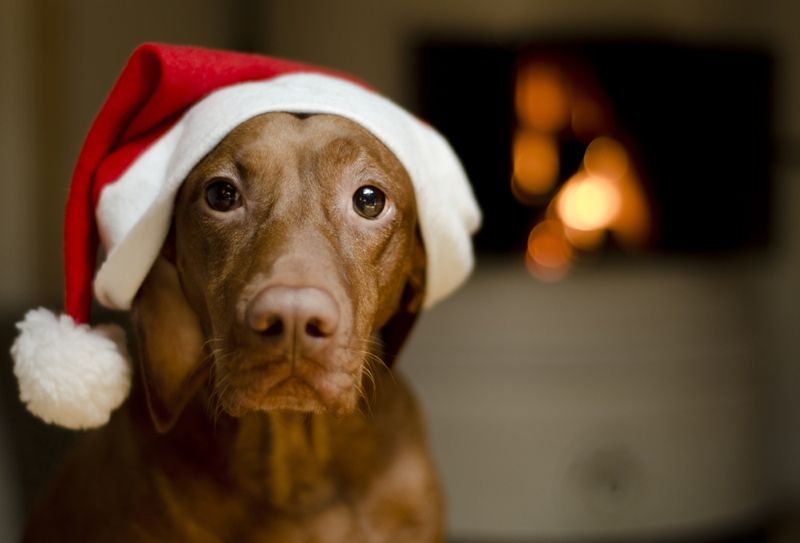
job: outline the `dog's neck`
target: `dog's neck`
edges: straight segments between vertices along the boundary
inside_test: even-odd
[[[235,481],[252,494],[264,497],[273,505],[283,509],[299,507],[328,499],[334,490],[330,472],[332,432],[336,422],[326,415],[280,411],[265,413],[252,413],[236,420],[237,429],[231,446],[230,465]]]
[[[358,410],[349,415],[316,414],[285,411],[253,412],[241,417],[233,417],[223,414],[216,416],[209,412],[209,401],[202,393],[197,395],[184,410],[172,429],[163,434],[156,434],[142,393],[133,403],[141,431],[153,437],[148,447],[171,478],[187,480],[196,479],[198,474],[210,474],[214,477],[208,484],[221,484],[235,492],[282,510],[290,511],[317,507],[334,498],[336,493],[347,492],[347,486],[357,483],[364,466],[383,459],[382,444],[377,435],[379,426],[375,419],[388,409],[386,402],[394,396],[395,381],[389,372],[380,372],[375,381],[381,390],[377,395],[372,383],[365,385],[365,397],[374,401],[362,400]],[[338,449],[348,450],[348,458],[337,458]]]

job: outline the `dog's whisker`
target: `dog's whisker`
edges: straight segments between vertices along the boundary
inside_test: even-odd
[[[214,388],[214,393],[212,397],[213,401],[213,415],[214,423],[216,424],[224,412],[224,407],[222,399],[227,393],[231,386],[230,379],[225,378],[228,376],[223,376]]]
[[[211,336],[206,339],[202,344],[202,348],[206,348],[208,346],[215,343],[220,343],[224,341],[223,338],[222,338]]]
[[[372,419],[373,415],[373,412],[370,400],[365,393],[363,386],[360,385],[356,379],[355,388],[358,394],[359,399],[362,400],[356,403],[356,408],[360,416],[367,419]],[[365,414],[363,407],[366,407],[367,411]]]
[[[215,381],[210,385],[211,393],[208,397],[208,409],[213,419],[215,426],[224,411],[223,399],[233,386],[231,373],[223,372],[220,378],[219,368],[220,364],[225,363],[236,357],[237,353],[233,351],[228,351],[222,348],[215,348],[210,353],[213,358],[213,377],[210,378]]]
[[[384,371],[389,374],[390,378],[396,383],[396,377],[389,367],[383,359],[383,358],[374,352],[370,351],[361,351],[360,354],[364,355],[365,361],[365,365],[369,364],[370,370],[377,369]]]
[[[373,373],[371,369],[369,364],[365,364],[363,369],[363,373],[370,382],[373,395],[376,393],[377,388],[377,384]]]

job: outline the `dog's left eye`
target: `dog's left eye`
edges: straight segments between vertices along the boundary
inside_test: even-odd
[[[366,185],[357,189],[353,196],[353,206],[356,212],[363,217],[369,219],[374,219],[378,217],[384,209],[386,198],[384,193],[376,187],[370,185]]]
[[[223,179],[219,179],[209,184],[206,189],[206,201],[211,208],[217,211],[224,212],[231,211],[241,206],[241,198],[240,194],[234,185]]]

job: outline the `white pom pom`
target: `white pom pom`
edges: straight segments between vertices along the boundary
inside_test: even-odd
[[[131,368],[125,344],[124,331],[117,325],[103,325],[92,328],[85,324],[77,325],[69,315],[58,316],[43,308],[28,311],[22,322],[16,323],[20,332],[11,349],[21,399],[30,412],[47,422],[73,429],[93,428],[106,424],[112,412],[126,399],[130,388]]]

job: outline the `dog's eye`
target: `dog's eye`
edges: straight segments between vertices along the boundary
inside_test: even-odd
[[[363,217],[369,219],[374,219],[378,217],[384,209],[386,198],[384,193],[379,189],[370,185],[366,185],[357,189],[353,196],[353,206],[356,212]]]
[[[206,189],[206,200],[209,206],[216,211],[225,212],[233,210],[237,208],[241,205],[241,197],[236,187],[226,180],[220,179],[209,184]]]

